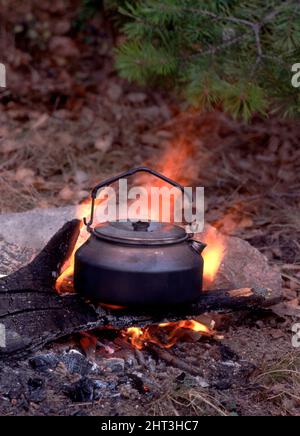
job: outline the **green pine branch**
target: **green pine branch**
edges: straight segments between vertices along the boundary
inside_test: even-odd
[[[126,38],[116,50],[116,65],[121,75],[129,80],[145,84],[154,82],[171,84],[192,105],[202,110],[210,110],[216,107],[221,107],[234,116],[249,120],[254,113],[264,114],[276,112],[291,116],[299,115],[299,91],[291,87],[291,66],[300,60],[300,0],[252,0],[246,1],[226,0],[138,0],[131,2],[124,0],[113,0],[118,6],[118,12],[123,19],[122,30]]]

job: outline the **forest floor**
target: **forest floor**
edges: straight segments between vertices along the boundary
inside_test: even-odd
[[[7,6],[8,27],[15,32],[16,46],[12,45],[9,36],[5,44],[8,69],[8,88],[0,93],[0,213],[24,211],[36,207],[44,208],[78,203],[87,197],[91,187],[105,177],[141,164],[146,164],[185,184],[204,186],[206,190],[206,220],[227,234],[236,235],[249,241],[268,257],[269,262],[281,270],[286,301],[273,316],[269,314],[261,320],[250,320],[242,325],[231,327],[224,332],[224,343],[252,362],[257,368],[248,388],[236,388],[235,399],[237,413],[243,414],[300,415],[300,366],[299,351],[291,346],[292,324],[298,320],[300,289],[300,127],[298,122],[271,118],[264,120],[255,118],[249,125],[231,119],[220,112],[198,113],[185,109],[171,96],[160,90],[140,87],[128,83],[117,76],[113,63],[113,45],[118,37],[112,33],[110,25],[99,16],[87,22],[83,30],[75,31],[73,25],[78,19],[78,12],[71,1],[47,0],[42,3],[25,1],[11,12],[12,3]],[[211,394],[221,403],[227,394],[217,390]],[[173,409],[164,411],[160,406],[159,413],[172,414]],[[186,408],[183,413],[196,413],[193,408]],[[144,413],[151,413],[145,405]]]

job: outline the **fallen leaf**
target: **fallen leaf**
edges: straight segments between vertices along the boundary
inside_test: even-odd
[[[54,55],[59,57],[68,58],[79,57],[80,55],[79,49],[77,47],[75,43],[71,38],[64,36],[56,36],[52,37],[49,43],[49,49]]]
[[[74,181],[78,184],[82,184],[88,181],[89,177],[89,176],[86,172],[81,170],[77,170],[75,173],[74,177]]]
[[[60,132],[57,136],[57,142],[58,142],[63,145],[69,145],[73,142],[73,138],[72,137],[69,133],[65,132]]]
[[[108,87],[107,92],[107,94],[110,100],[114,101],[114,102],[119,100],[122,95],[122,88],[119,84],[115,83],[113,83]]]
[[[28,185],[33,183],[34,179],[35,172],[32,169],[28,168],[19,168],[16,172],[15,177],[14,177],[16,181],[21,182]]]
[[[141,138],[142,142],[146,144],[155,145],[160,143],[158,142],[160,142],[155,134],[151,133],[146,133],[141,136]]]
[[[299,306],[297,307],[289,304],[285,302],[272,306],[272,311],[277,315],[281,317],[295,317],[300,318],[300,308]]]
[[[79,190],[81,191],[76,191],[76,197],[78,201],[81,201],[88,198],[90,196],[90,192],[89,192],[85,190]]]
[[[74,198],[74,192],[68,187],[70,186],[66,186],[59,192],[58,196],[63,200],[68,201]]]
[[[238,227],[241,228],[249,228],[253,226],[254,224],[253,219],[250,217],[245,217],[239,222]]]
[[[45,114],[43,114],[33,123],[32,128],[33,130],[37,130],[38,129],[44,125],[45,125],[49,118],[49,116],[46,112]]]
[[[105,153],[109,150],[112,145],[113,141],[113,139],[112,135],[109,134],[105,136],[96,140],[95,145],[95,147],[96,149]]]
[[[71,27],[71,22],[68,20],[61,20],[57,22],[54,22],[53,29],[53,33],[57,35],[64,35],[68,33],[70,31]]]
[[[8,136],[9,132],[9,130],[7,126],[0,126],[0,137],[2,137],[3,138]]]
[[[147,99],[147,95],[143,93],[135,92],[133,93],[129,93],[127,96],[127,100],[133,103],[142,103]]]
[[[272,329],[270,332],[271,336],[275,339],[278,339],[284,337],[285,335],[283,331],[279,329]]]
[[[0,151],[3,153],[9,153],[17,150],[18,148],[19,150],[19,145],[17,141],[10,139],[6,139],[8,140],[3,140],[0,146]]]
[[[298,307],[300,311],[299,300],[298,298],[293,298],[295,299],[291,300],[288,302],[286,304],[293,307]]]

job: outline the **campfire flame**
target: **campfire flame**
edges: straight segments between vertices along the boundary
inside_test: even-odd
[[[160,160],[161,164],[159,164],[158,169],[161,173],[183,185],[188,184],[192,178],[197,178],[197,169],[193,158],[194,152],[192,145],[183,137],[181,137],[168,146]],[[226,245],[223,236],[212,227],[208,227],[203,234],[201,239],[207,246],[202,254],[204,261],[204,269],[203,276],[205,285],[209,286],[213,283],[221,265],[225,253]],[[185,178],[185,174],[189,174],[190,179]],[[164,182],[158,181],[161,186]]]
[[[82,220],[80,223],[80,232],[74,248],[70,256],[64,263],[61,269],[60,275],[58,277],[55,284],[55,288],[57,292],[62,294],[66,293],[70,293],[74,292],[73,285],[73,277],[74,269],[75,253],[80,246],[84,243],[86,239],[83,235],[85,232],[85,227]]]
[[[189,185],[190,181],[194,178],[196,178],[196,173],[197,169],[195,165],[194,157],[194,153],[193,146],[183,137],[175,139],[177,141],[173,141],[167,146],[159,160],[159,162],[157,166],[157,170],[169,178],[174,180],[178,183],[185,185]]]
[[[204,233],[202,240],[207,246],[203,252],[204,266],[204,270],[203,274],[204,282],[205,286],[210,286],[214,281],[221,265],[224,255],[226,247],[225,241],[223,236],[212,227],[209,227]]]
[[[158,325],[151,326],[143,328],[134,327],[130,327],[124,330],[122,334],[131,344],[134,347],[140,350],[150,343],[157,345],[164,348],[172,348],[181,338],[185,338],[193,332],[197,333],[201,336],[211,337],[214,336],[215,332],[204,324],[194,320],[182,320],[177,322],[162,323]]]
[[[89,216],[91,208],[91,199],[89,198],[84,201],[77,209],[76,217],[80,220],[80,230],[79,235],[72,252],[68,259],[64,263],[61,269],[60,275],[58,277],[56,281],[55,288],[57,292],[61,294],[66,293],[70,293],[74,292],[73,281],[74,270],[75,254],[78,249],[86,242],[90,235],[87,230],[83,222],[83,218]],[[101,202],[96,200],[95,204],[98,205]]]

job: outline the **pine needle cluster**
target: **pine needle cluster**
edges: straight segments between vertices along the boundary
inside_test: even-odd
[[[292,65],[300,62],[300,0],[294,0],[138,0],[132,1],[115,0],[106,2],[106,8],[114,8],[124,20],[117,20],[125,37],[123,41],[116,49],[116,65],[122,77],[144,84],[158,84],[174,90],[188,103],[198,109],[208,110],[218,107],[234,116],[248,120],[255,114],[279,113],[288,116],[297,116],[300,112],[300,91],[292,87]]]

